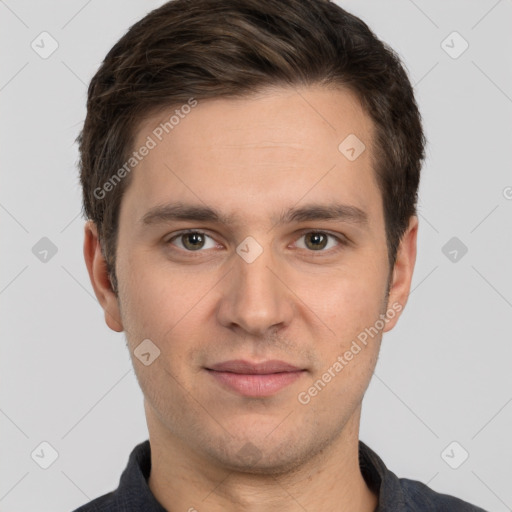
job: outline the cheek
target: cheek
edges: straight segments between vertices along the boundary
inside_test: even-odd
[[[308,384],[303,390],[303,398],[314,403],[315,413],[333,414],[332,404],[340,404],[331,421],[346,420],[344,416],[354,410],[360,402],[369,384],[377,361],[382,334],[379,321],[384,290],[376,290],[374,286],[367,288],[356,283],[350,287],[348,282],[338,287],[332,287],[332,294],[325,300],[323,315],[325,322],[333,333],[315,340],[315,350],[318,356],[318,363],[315,367]]]
[[[320,379],[318,386],[322,387],[323,383],[329,381],[328,388],[319,401],[319,405],[328,399],[346,401],[356,404],[366,389],[377,361],[383,325],[380,316],[383,312],[387,280],[387,276],[380,267],[367,265],[366,269],[362,267],[356,272],[353,267],[349,270],[317,280],[317,284],[322,284],[313,295],[309,295],[308,301],[328,328],[323,331],[328,335],[319,337],[316,328],[310,333],[314,340],[319,362],[312,377],[313,384]]]
[[[324,277],[324,286],[318,286],[316,292],[309,292],[310,299],[314,300],[320,316],[330,328],[343,339],[348,335],[354,335],[375,323],[383,311],[387,280],[382,271],[369,268],[368,271],[357,272],[353,270]],[[321,284],[322,280],[317,282],[317,286]]]
[[[158,339],[167,337],[173,328],[191,315],[197,314],[196,310],[200,310],[202,298],[213,288],[218,280],[216,275],[203,273],[199,276],[195,273],[171,268],[168,262],[161,258],[153,258],[149,255],[135,253],[131,256],[119,260],[118,273],[122,306],[123,324],[127,327],[127,331],[136,332],[138,336],[151,337]]]

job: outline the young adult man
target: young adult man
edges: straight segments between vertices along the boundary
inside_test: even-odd
[[[81,507],[79,511],[202,511],[475,511],[482,510],[451,496],[438,494],[421,483],[396,477],[359,438],[361,404],[377,360],[382,334],[394,327],[407,301],[415,261],[418,221],[414,211],[425,140],[412,88],[397,56],[359,20],[328,0],[174,0],[157,9],[133,26],[109,53],[90,85],[85,126],[80,136],[81,172],[86,217],[84,253],[91,281],[110,328],[125,333],[138,380],[144,394],[149,440],[135,447],[117,490]]]

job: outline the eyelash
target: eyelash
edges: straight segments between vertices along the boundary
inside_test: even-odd
[[[331,238],[335,239],[338,245],[334,248],[326,250],[320,250],[316,251],[312,250],[304,249],[305,250],[313,255],[316,253],[319,255],[332,254],[336,253],[344,247],[349,245],[349,241],[345,238],[341,236],[335,235],[327,231],[319,230],[306,230],[301,232],[299,236],[296,240],[297,241],[306,235],[314,233],[315,234],[321,234],[326,235]],[[213,240],[211,236],[204,231],[191,229],[179,232],[166,241],[166,245],[173,245],[172,242],[182,236],[189,234],[199,234],[207,237]],[[178,250],[191,254],[205,252],[205,249],[199,249],[195,251],[188,250],[184,248],[177,247]]]

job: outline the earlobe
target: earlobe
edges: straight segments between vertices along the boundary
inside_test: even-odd
[[[117,297],[112,288],[108,273],[105,259],[102,252],[98,236],[97,227],[93,221],[87,221],[84,228],[84,256],[90,279],[96,296],[105,313],[105,320],[110,329],[122,333],[123,329]]]
[[[416,259],[417,245],[418,220],[417,216],[411,216],[408,227],[403,236],[398,249],[391,282],[387,306],[387,310],[398,311],[400,314],[394,315],[389,320],[385,327],[384,332],[391,330],[397,322],[400,315],[406,304],[408,299]]]

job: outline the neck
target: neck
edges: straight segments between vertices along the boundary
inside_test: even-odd
[[[171,434],[153,417],[148,417],[152,466],[148,484],[156,499],[170,512],[184,510],[192,512],[206,509],[210,512],[231,512],[243,510],[249,512],[277,511],[284,512],[315,510],[350,512],[374,512],[378,502],[377,496],[369,489],[360,471],[358,452],[359,409],[346,425],[341,434],[322,451],[308,460],[285,472],[259,473],[242,473],[217,465],[213,461]]]

